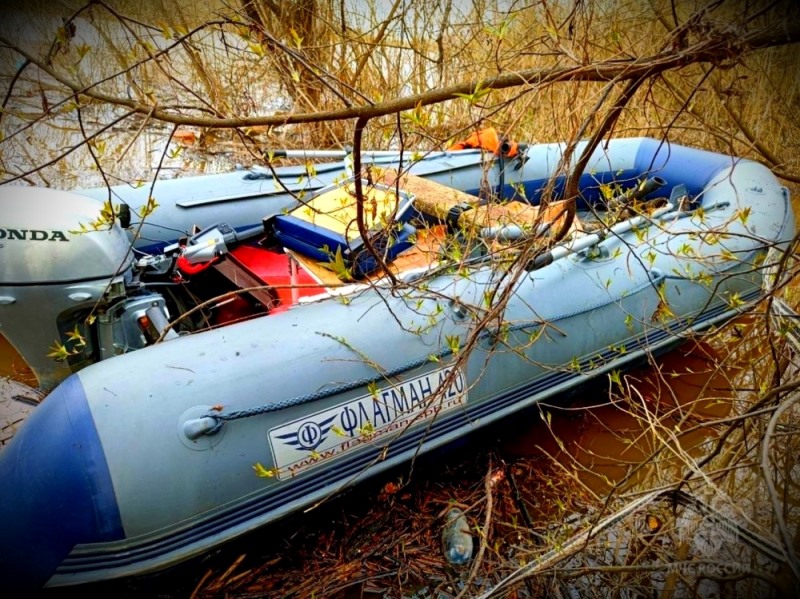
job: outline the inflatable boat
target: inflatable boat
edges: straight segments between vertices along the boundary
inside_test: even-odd
[[[0,573],[17,591],[66,586],[157,571],[178,564],[331,495],[354,481],[383,471],[525,409],[682,343],[688,337],[736,316],[762,297],[763,268],[794,238],[795,222],[788,192],[767,168],[756,162],[645,138],[612,140],[596,150],[580,180],[577,218],[568,223],[558,201],[536,206],[548,186],[559,197],[565,181],[555,172],[564,144],[532,145],[513,168],[458,166],[480,153],[447,153],[428,165],[444,182],[387,162],[367,180],[331,181],[296,204],[234,222],[234,215],[219,213],[182,241],[161,240],[156,252],[130,255],[111,229],[84,234],[80,244],[95,236],[108,260],[92,262],[97,281],[123,281],[114,288],[115,304],[79,322],[67,315],[58,322],[65,375],[0,453]],[[7,274],[1,289],[0,322],[6,327],[30,284],[13,286]],[[196,284],[198,303],[186,310],[175,289]],[[74,303],[111,300],[86,290]],[[211,281],[228,281],[222,295],[210,295]],[[73,198],[84,220],[89,197]],[[69,241],[52,240],[50,251],[64,251]],[[87,328],[90,322],[108,324],[93,337]],[[479,196],[485,179],[496,199]],[[38,191],[42,203],[66,199]],[[553,235],[566,222],[570,230],[560,238]],[[19,280],[36,275],[19,267]],[[205,310],[205,317],[180,329]]]

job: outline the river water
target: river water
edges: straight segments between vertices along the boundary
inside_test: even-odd
[[[556,405],[542,408],[552,414],[549,427],[545,421],[525,430],[504,444],[504,450],[514,457],[546,456],[574,472],[578,482],[599,497],[603,497],[623,481],[631,489],[656,474],[653,470],[683,465],[672,455],[638,471],[636,475],[628,479],[629,472],[649,462],[663,443],[658,429],[676,429],[686,422],[693,424],[723,418],[732,412],[734,393],[730,383],[736,373],[733,369],[721,367],[721,358],[712,347],[704,343],[680,348],[657,359],[655,365],[630,371],[623,376],[623,389],[615,385],[608,394],[599,392],[595,395],[583,396],[568,406]],[[715,433],[713,427],[680,436],[680,449],[696,456]]]

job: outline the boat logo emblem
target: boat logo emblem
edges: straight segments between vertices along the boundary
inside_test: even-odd
[[[312,451],[324,442],[333,425],[334,415],[318,423],[312,420],[309,420],[301,424],[296,431],[281,435],[277,435],[277,438],[282,439],[286,445],[289,445],[299,450]]]

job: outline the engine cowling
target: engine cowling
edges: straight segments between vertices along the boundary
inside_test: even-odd
[[[7,285],[61,283],[65,281],[88,280],[112,277],[129,266],[132,259],[127,236],[116,221],[112,226],[100,222],[103,204],[96,200],[65,191],[42,188],[11,186],[2,186],[0,192],[0,284]]]
[[[128,235],[117,222],[102,222],[103,202],[65,191],[42,188],[5,185],[0,187],[0,333],[16,353],[16,363],[21,358],[33,373],[38,387],[48,389],[91,360],[91,336],[83,328],[85,318],[99,305],[125,293],[125,276],[130,272],[133,259]],[[71,353],[59,362],[48,356],[61,343]],[[0,375],[16,379],[16,368],[0,362]],[[70,340],[68,333],[77,331],[84,340]]]

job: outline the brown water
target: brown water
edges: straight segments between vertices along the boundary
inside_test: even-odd
[[[34,387],[38,386],[38,382],[33,372],[14,346],[6,339],[4,335],[0,334],[0,379],[6,378]]]
[[[569,406],[542,405],[543,413],[550,413],[505,442],[503,450],[510,459],[540,457],[559,465],[577,483],[594,495],[603,496],[615,486],[631,487],[649,476],[681,464],[676,455],[684,451],[696,457],[706,442],[715,435],[714,427],[701,427],[684,434],[676,433],[730,414],[734,397],[729,381],[734,373],[731,368],[720,368],[721,358],[708,344],[701,343],[676,350],[657,359],[653,366],[628,372],[622,378],[622,388],[615,386],[610,393],[583,397]],[[658,460],[641,469],[658,450]]]

